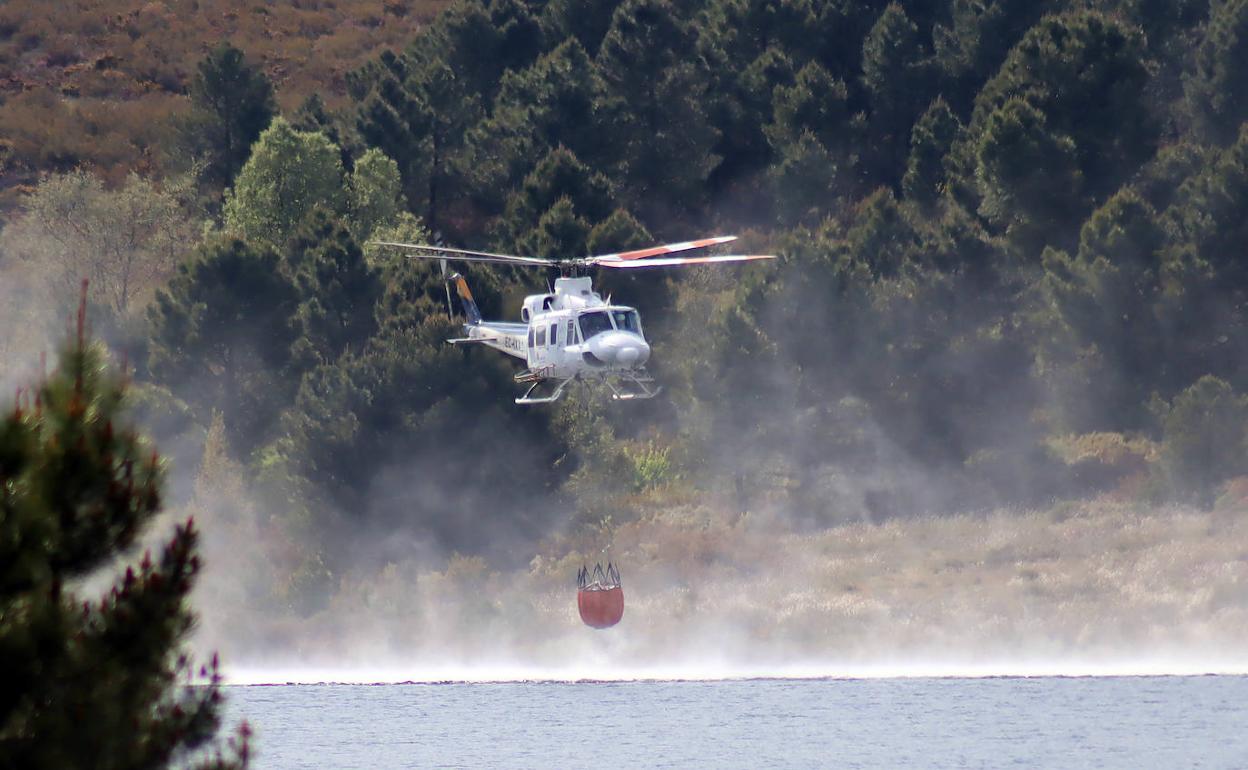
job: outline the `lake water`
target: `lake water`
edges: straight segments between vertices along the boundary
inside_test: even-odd
[[[432,684],[227,686],[228,718],[246,717],[255,730],[255,767],[264,770],[311,768],[988,768],[1248,768],[1248,676],[1166,677],[925,678],[784,680],[456,683]]]

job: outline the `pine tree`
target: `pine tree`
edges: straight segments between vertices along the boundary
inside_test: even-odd
[[[899,3],[892,3],[885,9],[863,42],[862,64],[863,72],[862,81],[869,99],[871,133],[868,137],[876,160],[871,179],[876,182],[895,184],[899,181],[896,170],[902,164],[912,124],[930,92],[933,65],[918,28]]]
[[[574,204],[568,197],[561,197],[542,216],[535,227],[526,234],[517,244],[520,252],[542,257],[571,257],[585,255],[591,227],[587,221],[577,214]]]
[[[0,418],[0,672],[0,766],[28,770],[79,768],[158,768],[172,765],[223,769],[247,766],[247,727],[225,746],[216,738],[221,702],[216,662],[199,670],[200,687],[187,687],[196,672],[184,646],[194,619],[186,603],[199,569],[198,534],[191,520],[176,528],[155,560],[146,555],[98,601],[85,598],[73,586],[125,553],[162,509],[163,461],[125,421],[125,380],[106,366],[103,351],[85,340],[80,310],[78,339],[63,349],[57,369]]]
[[[561,199],[567,198],[581,217],[591,224],[605,219],[613,209],[613,199],[609,182],[603,175],[594,173],[567,149],[560,147],[548,154],[526,178],[508,200],[503,220],[500,224],[504,243],[513,244],[526,240],[541,218]]]
[[[1185,84],[1190,108],[1198,126],[1206,137],[1223,145],[1234,140],[1242,123],[1248,118],[1248,86],[1243,75],[1248,64],[1248,0],[1228,0],[1213,5],[1204,39],[1195,53],[1195,66]]]
[[[809,132],[815,136],[825,148],[830,150],[844,145],[849,121],[848,92],[845,83],[834,79],[829,72],[816,62],[811,62],[799,71],[792,86],[778,85],[773,92],[774,123],[765,129],[774,146],[780,151],[799,141],[803,133]]]
[[[941,196],[945,185],[946,175],[944,160],[962,127],[947,103],[939,96],[915,124],[911,133],[910,154],[901,186],[907,199],[924,206],[930,206]]]
[[[241,240],[222,239],[205,243],[191,261],[182,265],[166,290],[159,291],[147,314],[151,323],[150,369],[155,380],[178,391],[191,406],[202,425],[208,423],[214,411],[226,411],[233,445],[244,454],[264,438],[293,391],[288,370],[297,328],[293,321],[298,297],[275,251],[253,248]]]
[[[626,0],[615,12],[611,26],[599,50],[596,63],[607,93],[599,108],[613,125],[612,131],[619,169],[631,184],[632,210],[643,213],[673,208],[694,208],[704,192],[703,184],[721,160],[713,151],[719,134],[710,122],[706,111],[707,93],[711,80],[701,62],[682,56],[680,52],[692,50],[697,40],[693,27],[683,20],[670,0]]]
[[[222,187],[229,186],[249,156],[252,146],[277,112],[271,84],[265,75],[252,67],[245,61],[243,52],[224,42],[209,54],[200,64],[190,86],[191,103],[200,118],[188,124],[188,130],[200,137],[207,137],[207,165],[205,173],[209,180]]]
[[[606,159],[609,148],[609,126],[604,125],[594,108],[603,96],[603,85],[589,56],[575,39],[569,39],[525,69],[504,74],[491,116],[469,132],[469,151],[476,160],[478,195],[500,201],[504,191],[512,188],[533,169],[535,161],[561,145],[592,166]]]
[[[295,356],[302,360],[300,368],[310,368],[312,362],[332,361],[348,349],[360,350],[376,330],[375,307],[381,293],[381,285],[376,272],[367,262],[351,231],[326,209],[318,209],[289,243],[286,252],[286,264],[301,298],[296,318],[302,332],[295,345]]]

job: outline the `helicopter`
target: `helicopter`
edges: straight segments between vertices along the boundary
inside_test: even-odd
[[[593,289],[591,278],[578,273],[589,268],[632,269],[775,259],[774,255],[716,255],[672,258],[664,255],[716,246],[736,240],[736,236],[717,236],[604,255],[570,258],[549,258],[509,255],[424,244],[378,241],[373,244],[413,251],[409,258],[440,260],[450,312],[450,285],[454,284],[465,313],[464,336],[447,340],[452,344],[481,344],[525,361],[525,368],[513,376],[517,383],[528,387],[514,402],[523,406],[556,402],[572,382],[606,385],[615,400],[651,399],[661,391],[644,367],[652,351],[644,336],[638,311],[632,307],[614,304]],[[525,297],[519,322],[484,320],[463,275],[447,272],[447,260],[491,263],[543,268],[561,273],[545,293]]]

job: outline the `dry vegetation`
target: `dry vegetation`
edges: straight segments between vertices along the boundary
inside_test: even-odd
[[[55,4],[56,14],[36,0],[11,0],[0,7],[0,208],[11,206],[15,188],[28,183],[41,171],[66,170],[85,163],[116,184],[131,170],[147,173],[160,169],[159,147],[170,129],[170,118],[187,109],[186,88],[197,64],[209,49],[225,40],[240,48],[273,79],[282,108],[293,109],[314,91],[335,108],[345,94],[345,75],[384,47],[402,48],[417,30],[447,4],[447,0],[299,0],[292,2],[217,0],[73,0]]]
[[[552,544],[523,571],[492,573],[480,559],[457,557],[441,572],[421,571],[414,563],[391,565],[377,574],[345,579],[328,609],[308,619],[249,624],[257,633],[247,642],[220,630],[233,660],[244,664],[271,649],[316,649],[328,657],[304,661],[331,665],[405,663],[416,669],[460,663],[518,663],[555,669],[589,662],[623,668],[704,663],[760,667],[814,662],[826,666],[906,661],[978,662],[1165,658],[1197,663],[1231,653],[1248,630],[1248,523],[1244,501],[1229,497],[1212,513],[1179,507],[1152,508],[1110,497],[1057,505],[1051,509],[849,524],[814,533],[792,532],[781,514],[721,515],[707,506],[689,506],[653,513],[613,531],[611,557],[623,568],[627,599],[625,621],[609,634],[592,634],[577,620],[572,577],[580,564],[600,557],[594,537]]]

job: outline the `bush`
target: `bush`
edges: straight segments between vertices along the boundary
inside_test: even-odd
[[[1248,399],[1235,393],[1229,383],[1207,374],[1177,396],[1171,404],[1163,420],[1163,463],[1175,491],[1178,495],[1195,499],[1205,509],[1213,506],[1217,485],[1244,471],[1245,420],[1248,415]]]

